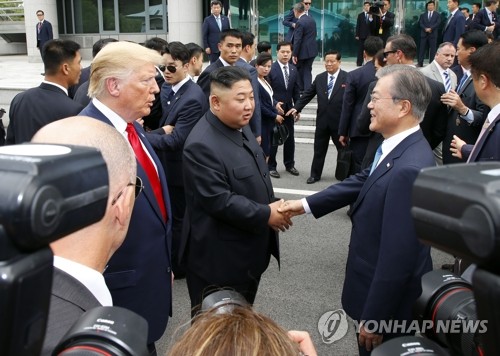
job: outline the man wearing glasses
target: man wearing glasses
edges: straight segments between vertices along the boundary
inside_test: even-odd
[[[349,316],[361,323],[358,336],[360,355],[369,355],[371,350],[387,340],[403,335],[411,334],[410,330],[368,330],[364,327],[369,321],[382,322],[397,321],[397,325],[410,325],[413,318],[412,309],[414,303],[421,293],[421,276],[432,269],[430,247],[422,245],[417,238],[410,211],[412,185],[421,169],[435,165],[432,151],[419,126],[431,97],[431,92],[424,75],[414,68],[401,65],[394,65],[380,69],[379,79],[371,94],[369,106],[371,117],[370,129],[382,135],[384,140],[377,150],[377,156],[371,166],[339,183],[331,186],[322,191],[301,200],[287,201],[278,211],[295,215],[309,213],[318,218],[352,203],[350,215],[353,227],[351,233],[342,300],[343,307]]]
[[[151,354],[156,354],[155,343],[164,333],[172,307],[171,233],[172,219],[172,212],[164,170],[159,159],[147,139],[144,131],[136,120],[149,114],[156,94],[159,90],[155,78],[157,70],[156,66],[163,63],[163,57],[157,52],[134,43],[124,41],[107,44],[93,60],[89,88],[89,96],[93,99],[80,114],[92,117],[115,127],[129,142],[134,151],[138,163],[137,174],[144,183],[144,191],[137,199],[125,241],[112,257],[104,274],[107,285],[111,292],[114,304],[132,310],[146,319],[149,325],[148,347]]]
[[[108,202],[104,216],[100,221],[60,239],[50,244],[54,257],[53,280],[47,328],[41,355],[50,355],[63,336],[84,312],[98,306],[113,306],[113,299],[102,275],[110,258],[123,242],[128,228],[135,200],[142,189],[142,181],[137,176],[136,162],[132,151],[124,138],[112,127],[89,117],[72,117],[56,121],[43,127],[33,138],[32,143],[47,143],[80,145],[99,149],[108,168],[109,186]]]
[[[38,10],[36,13],[38,19],[38,23],[36,25],[36,31],[37,47],[39,50],[43,60],[43,54],[42,50],[46,42],[53,39],[53,31],[52,26],[50,22],[44,19],[44,11]]]

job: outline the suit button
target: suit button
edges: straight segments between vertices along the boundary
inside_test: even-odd
[[[169,267],[167,267],[167,273],[171,273],[171,268]]]
[[[264,173],[263,176],[265,179],[267,177],[267,173]]]

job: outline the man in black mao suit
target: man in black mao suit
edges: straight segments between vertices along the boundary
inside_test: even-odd
[[[438,29],[441,22],[441,17],[439,13],[435,11],[435,4],[433,0],[426,2],[426,11],[420,15],[419,22],[420,30],[420,44],[418,60],[418,66],[422,67],[427,49],[429,50],[429,64],[433,61],[437,49]]]
[[[381,75],[374,89],[369,107],[373,114],[370,129],[382,134],[384,138],[379,159],[373,166],[305,199],[285,202],[279,211],[290,212],[295,215],[307,212],[318,218],[349,204],[353,204],[350,213],[353,227],[351,233],[342,298],[342,306],[349,316],[358,321],[375,321],[379,326],[381,321],[388,323],[395,321],[410,323],[413,319],[412,310],[414,303],[421,293],[421,276],[433,269],[429,248],[418,241],[411,214],[411,196],[412,186],[420,170],[434,165],[433,154],[419,127],[430,96],[430,90],[424,77],[417,69],[399,65],[380,68]],[[410,334],[412,330],[381,330],[369,331],[361,325],[358,336],[360,355],[369,355],[372,349],[389,339]]]
[[[224,67],[211,74],[210,110],[199,120],[186,140],[183,159],[187,209],[184,221],[182,252],[186,268],[188,289],[194,314],[205,296],[215,289],[225,287],[234,289],[243,295],[251,305],[254,301],[261,276],[268,266],[271,254],[279,259],[278,229],[287,229],[290,221],[276,210],[283,201],[276,201],[264,156],[248,125],[253,110],[252,89],[248,73],[240,67]]]
[[[363,105],[370,83],[376,79],[373,58],[378,51],[383,48],[383,42],[381,38],[374,36],[369,36],[365,42],[364,57],[366,62],[363,66],[348,73],[345,91],[338,129],[339,141],[342,146],[349,145],[353,152],[353,162],[352,173],[356,173],[361,170],[361,166],[368,142],[369,136],[369,132],[360,132],[357,123],[359,115],[367,103]]]
[[[465,32],[465,18],[459,9],[459,0],[449,0],[447,4],[450,13],[448,18],[446,21],[445,26],[443,30],[443,42],[452,42],[457,48],[458,41],[461,35],[461,34]]]
[[[53,39],[53,31],[52,26],[50,22],[44,19],[44,11],[38,10],[36,13],[38,19],[38,23],[36,25],[36,31],[37,47],[39,50],[43,61],[43,54],[42,50],[46,42]]]
[[[298,72],[298,82],[301,92],[306,90],[310,87],[312,80],[312,65],[318,53],[316,38],[317,34],[316,23],[313,17],[305,14],[305,7],[304,3],[298,3],[294,5],[294,13],[296,18],[298,19],[295,28],[293,38],[293,47],[292,62],[296,65]]]
[[[230,24],[229,19],[225,16],[221,15],[222,6],[221,2],[217,0],[213,0],[211,3],[211,10],[212,14],[204,19],[202,26],[202,37],[205,53],[210,57],[210,63],[214,63],[219,57],[220,53],[218,46],[220,38],[219,37],[221,32],[225,30],[230,29]]]
[[[109,183],[108,203],[103,217],[100,221],[53,242],[50,246],[54,254],[51,296],[47,327],[41,354],[45,356],[52,355],[52,351],[69,329],[84,312],[99,306],[113,306],[113,301],[110,292],[106,285],[102,274],[110,258],[124,240],[133,209],[135,189],[127,184],[136,182],[137,169],[134,156],[125,139],[113,128],[92,118],[79,116],[59,120],[45,126],[35,135],[32,142],[43,143],[80,145],[99,149],[108,169],[108,177],[103,180]],[[81,183],[89,177],[82,175],[82,181],[74,184]]]
[[[476,29],[490,33],[493,33],[494,38],[497,39],[500,35],[500,21],[497,16],[498,3],[499,4],[498,0],[488,0],[484,2],[485,7],[478,12],[471,24],[472,28]]]
[[[277,59],[272,65],[268,76],[268,80],[273,90],[273,96],[275,100],[282,103],[281,107],[286,114],[292,108],[298,99],[300,94],[297,79],[297,68],[290,62],[292,51],[292,47],[290,42],[280,42],[277,46]],[[295,166],[295,150],[294,127],[295,119],[293,115],[285,115],[284,125],[288,128],[289,136],[283,145],[283,162],[286,170],[293,175],[298,175],[299,173]],[[277,170],[277,164],[276,157],[279,146],[271,146],[271,154],[268,160],[268,165],[271,177],[280,178],[280,174]],[[285,85],[285,71],[282,66],[287,66],[288,76],[288,83]]]
[[[363,5],[363,12],[359,13],[357,17],[355,33],[355,37],[358,42],[358,47],[357,58],[356,62],[357,66],[363,66],[363,59],[364,43],[367,37],[371,35],[370,26],[370,22],[373,21],[373,16],[368,14],[371,2],[365,1]]]
[[[208,104],[202,89],[188,77],[188,63],[190,59],[190,54],[186,46],[179,42],[170,42],[163,55],[165,62],[166,70],[164,74],[166,81],[162,89],[163,116],[160,122],[160,128],[146,134],[148,140],[156,151],[165,171],[171,200],[173,221],[172,226],[172,265],[175,278],[182,278],[185,274],[178,264],[178,253],[182,232],[182,225],[186,203],[182,170],[182,154],[185,141],[191,130],[200,118],[208,109]]]
[[[473,79],[470,73],[470,53],[487,44],[487,38],[483,31],[476,30],[472,30],[463,33],[459,40],[457,54],[459,64],[466,70],[456,90],[451,91],[442,96],[441,101],[450,108],[447,118],[447,122],[446,135],[443,141],[443,164],[464,162],[460,159],[453,156],[450,147],[452,140],[455,135],[468,143],[472,143],[476,141],[489,111],[489,108],[478,98],[474,89]]]
[[[159,91],[155,78],[156,74],[156,66],[164,61],[159,53],[134,43],[122,41],[106,45],[93,60],[89,91],[92,100],[80,114],[92,117],[113,126],[131,142],[138,161],[137,174],[145,184],[143,192],[136,201],[125,241],[109,261],[104,277],[113,297],[114,304],[132,310],[146,319],[149,325],[148,344],[150,351],[154,350],[154,344],[164,333],[172,307],[171,238],[172,212],[164,170],[160,161],[146,138],[145,132],[135,120],[149,114],[155,93]],[[123,65],[122,58],[127,58],[127,65]]]
[[[387,40],[391,35],[392,29],[394,25],[395,21],[395,14],[389,11],[391,5],[390,0],[384,0],[383,2],[384,6],[380,10],[380,15],[373,15],[373,21],[369,24],[371,24],[371,32],[373,36],[377,36],[382,39],[384,44],[386,44]]]
[[[314,153],[309,177],[306,183],[311,184],[320,181],[330,140],[331,139],[338,151],[341,147],[338,132],[340,117],[342,111],[343,99],[346,86],[347,72],[340,69],[341,61],[341,56],[340,52],[334,51],[325,52],[324,62],[326,71],[317,75],[310,88],[303,93],[290,112],[292,114],[300,113],[305,106],[316,96],[318,104],[316,119],[316,125],[314,141]],[[330,81],[333,85],[329,90]]]
[[[500,161],[500,92],[498,88],[500,85],[498,78],[500,78],[500,66],[491,66],[491,58],[498,58],[500,55],[500,42],[494,42],[493,44],[481,47],[470,56],[471,69],[475,91],[484,104],[491,108],[484,125],[481,133],[475,143],[471,142],[466,142],[457,137],[452,140],[451,149],[454,156],[470,162],[487,161]]]
[[[40,128],[47,124],[60,119],[78,114],[83,107],[68,97],[67,89],[78,82],[81,71],[81,56],[79,51],[80,47],[77,43],[69,40],[52,40],[47,44],[44,58],[45,80],[39,86],[17,94],[11,102],[9,114],[10,122],[7,131],[6,144],[17,144],[29,141]]]

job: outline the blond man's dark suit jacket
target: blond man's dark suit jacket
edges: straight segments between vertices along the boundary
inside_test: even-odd
[[[79,281],[67,273],[55,267],[53,268],[53,279],[49,313],[46,333],[41,355],[51,355],[53,350],[68,330],[79,318],[83,313],[93,308],[101,306],[99,302],[91,292]]]

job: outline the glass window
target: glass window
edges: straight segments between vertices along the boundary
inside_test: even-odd
[[[162,4],[162,0],[149,0],[149,30],[152,31],[163,30],[164,16],[164,7]]]
[[[64,5],[65,14],[66,22],[66,34],[72,34],[74,33],[73,28],[73,22],[72,5],[72,1],[70,0],[65,0]]]
[[[146,20],[145,1],[118,0],[119,12],[119,25],[120,33],[137,33],[146,31]]]
[[[103,21],[103,30],[106,31],[116,31],[115,20],[115,11],[114,0],[102,0],[102,7],[103,15],[102,13]]]
[[[74,13],[75,29],[75,33],[99,33],[98,11],[97,0],[74,0]]]

